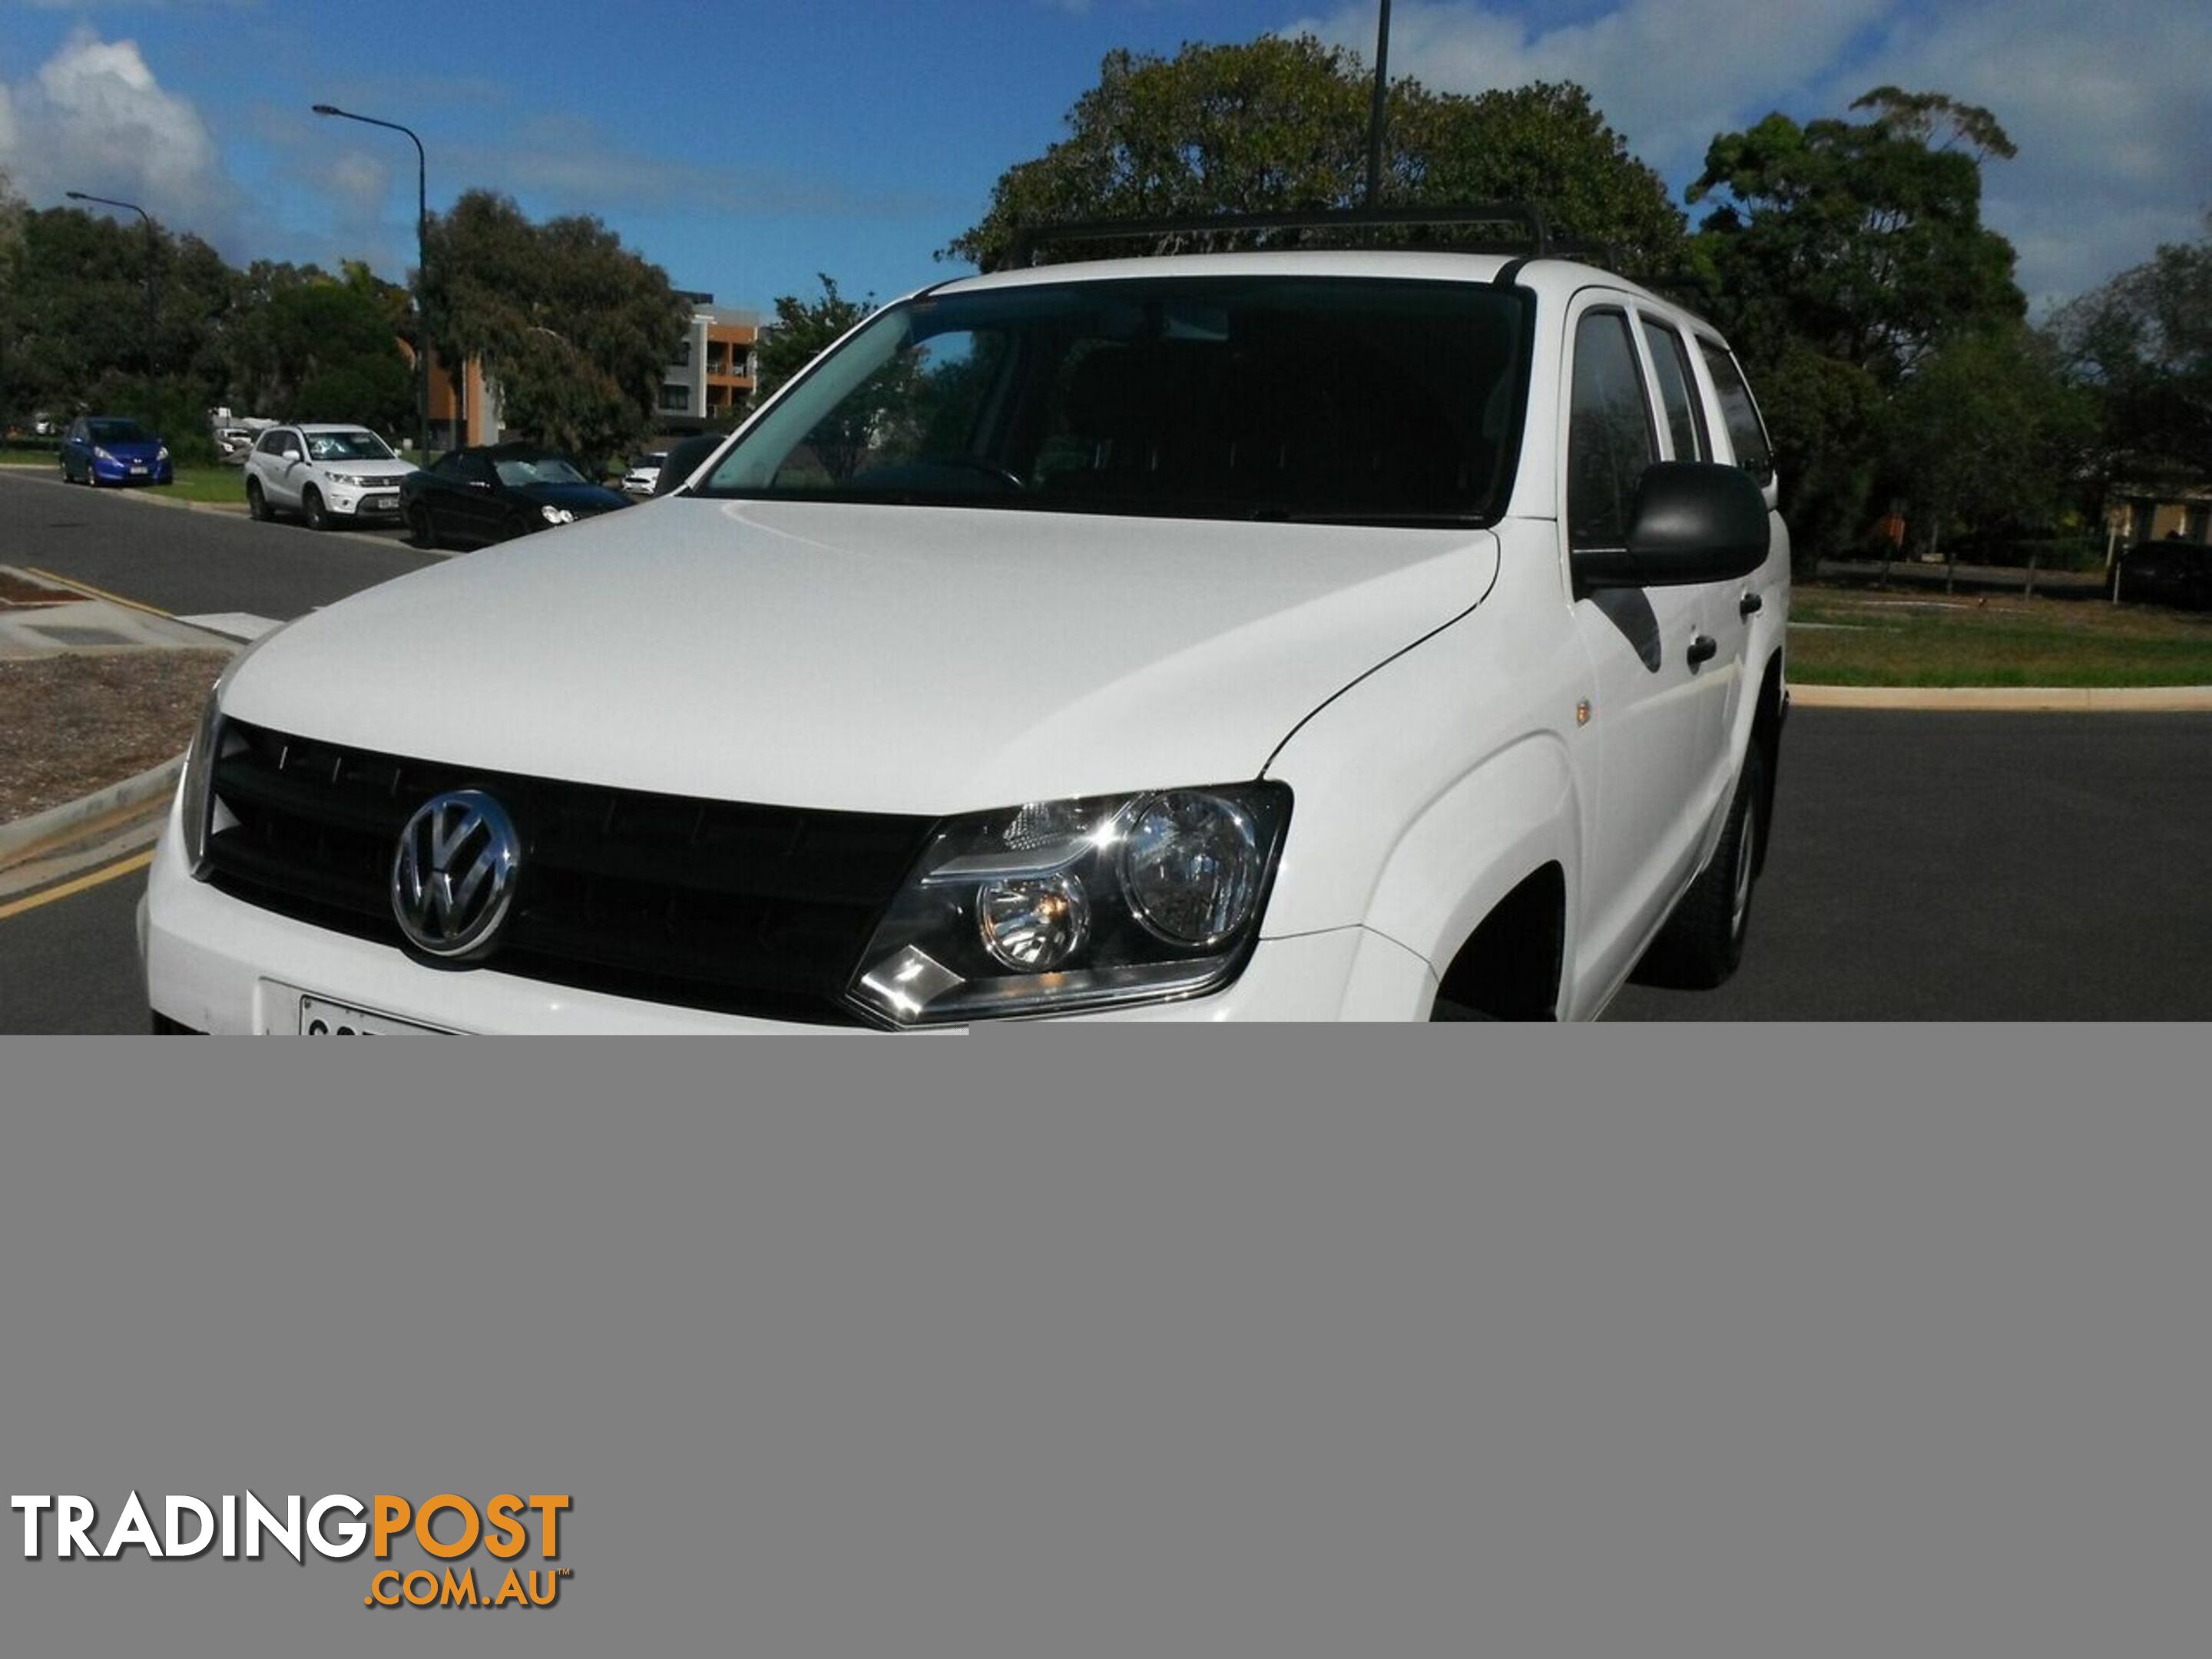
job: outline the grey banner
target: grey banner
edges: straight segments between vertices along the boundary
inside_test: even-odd
[[[558,1555],[434,1560],[404,1530],[388,1556],[154,1559],[62,1559],[51,1510],[26,1560],[20,1511],[0,1516],[0,1650],[28,1656],[489,1654],[1734,1656],[2195,1654],[2212,1625],[2205,1435],[2208,1128],[2197,1031],[1709,1029],[1007,1034],[985,1041],[266,1045],[0,1039],[0,1474],[8,1494],[87,1498],[103,1547],[135,1492],[159,1528],[165,1498],[406,1498],[567,1495]],[[554,1606],[368,1606],[377,1576],[453,1566],[492,1595],[510,1567],[545,1574]]]

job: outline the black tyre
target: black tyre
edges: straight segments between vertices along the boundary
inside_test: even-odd
[[[1747,933],[1762,837],[1765,831],[1765,759],[1756,742],[1748,748],[1722,838],[1709,864],[1683,897],[1646,960],[1655,980],[1686,988],[1712,988],[1724,982],[1739,965]]]
[[[91,488],[98,488],[100,483],[95,464],[88,461],[85,471],[85,483]]]
[[[250,519],[258,522],[269,522],[273,516],[258,478],[248,477],[246,483],[246,494]]]
[[[430,508],[425,503],[418,501],[410,505],[405,514],[411,544],[421,549],[432,550],[439,546],[437,531]]]
[[[302,493],[302,509],[307,528],[319,532],[330,528],[330,518],[320,494],[313,486],[308,486]]]

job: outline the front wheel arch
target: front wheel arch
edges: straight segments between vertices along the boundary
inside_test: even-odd
[[[1556,1019],[1563,974],[1565,928],[1565,882],[1560,865],[1551,861],[1525,878],[1483,919],[1441,975],[1431,1021],[1494,1020],[1548,1021]]]

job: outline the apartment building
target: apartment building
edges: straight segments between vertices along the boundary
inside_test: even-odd
[[[685,337],[674,361],[665,368],[656,409],[656,425],[665,433],[696,431],[722,423],[749,400],[757,385],[756,349],[761,330],[758,313],[714,305],[712,294],[678,291],[690,308]],[[458,378],[434,344],[431,354],[428,410],[433,449],[498,442],[503,435],[503,409],[498,385],[478,358],[467,358]]]
[[[678,295],[690,304],[691,313],[684,343],[664,374],[657,410],[659,424],[667,430],[696,429],[724,422],[748,402],[757,385],[756,350],[760,332],[760,318],[757,312],[715,306],[712,294],[679,291]]]

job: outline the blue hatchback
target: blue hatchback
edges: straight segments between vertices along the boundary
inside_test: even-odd
[[[64,482],[82,482],[93,486],[142,483],[169,484],[174,481],[170,452],[161,439],[146,432],[137,422],[123,416],[78,416],[69,426],[60,449],[60,471]]]

